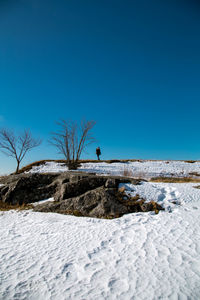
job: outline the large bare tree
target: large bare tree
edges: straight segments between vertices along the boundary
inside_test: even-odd
[[[1,129],[0,132],[0,148],[1,152],[2,152],[8,156],[14,157],[16,160],[17,164],[16,173],[18,173],[20,164],[21,162],[24,158],[27,153],[28,152],[32,149],[40,145],[42,141],[38,139],[33,138],[29,130],[24,130],[24,132],[23,133],[19,135],[15,135],[13,131],[6,129]]]
[[[86,148],[90,144],[95,140],[90,131],[96,123],[95,121],[88,121],[82,120],[80,126],[78,126],[77,122],[63,120],[56,123],[59,127],[58,131],[53,133],[50,142],[53,145],[58,149],[58,153],[64,156],[67,162],[69,169],[76,169],[82,153]]]

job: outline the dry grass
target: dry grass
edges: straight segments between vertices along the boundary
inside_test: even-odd
[[[7,175],[3,175],[5,176],[0,176],[0,183],[3,183],[4,181],[5,179],[6,181]]]
[[[155,213],[156,214],[160,213],[159,212],[159,210],[163,210],[161,206],[157,203],[154,201],[149,202],[152,204],[153,210]]]
[[[164,210],[157,202],[153,201],[148,202],[138,194],[137,194],[134,196],[130,196],[126,195],[125,190],[125,189],[120,188],[119,190],[118,188],[118,192],[116,195],[119,202],[120,200],[120,202],[130,208],[130,212],[140,212],[154,211],[156,215],[157,214],[158,214],[160,210]],[[146,206],[146,208],[143,207]]]
[[[131,200],[135,202],[139,200],[140,199],[141,199],[140,195],[139,194],[135,194],[137,195],[131,197]],[[144,199],[143,198],[143,200],[144,200]]]
[[[79,217],[85,216],[79,211],[77,210],[66,210],[62,212],[64,213],[62,214],[73,215]]]
[[[13,205],[0,201],[0,211],[3,211],[14,210],[12,209],[17,210],[28,210],[33,208],[34,207],[30,204],[26,204],[18,205],[20,204]]]
[[[190,183],[188,182],[199,183],[200,181],[200,179],[188,177],[181,177],[183,178],[175,177],[155,177],[148,180],[151,182],[156,182],[173,183]]]

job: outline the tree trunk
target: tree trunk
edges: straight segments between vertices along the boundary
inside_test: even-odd
[[[19,167],[20,163],[21,162],[17,161],[17,166],[15,174],[16,173],[17,174],[19,170]]]

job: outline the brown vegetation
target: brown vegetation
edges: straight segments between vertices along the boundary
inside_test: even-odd
[[[117,196],[117,200],[119,201],[128,207],[129,207],[131,213],[132,212],[141,212],[154,211],[156,215],[157,214],[158,214],[160,210],[164,210],[157,202],[153,201],[148,202],[138,194],[137,194],[134,196],[129,196],[125,193],[125,189],[126,188],[122,187],[118,190]]]
[[[0,211],[6,211],[14,209],[15,210],[28,210],[33,208],[34,207],[30,204],[24,204],[24,203],[21,205],[18,204],[14,205],[0,201]]]
[[[196,181],[196,183],[200,182],[200,179],[188,177],[181,177],[183,178],[175,177],[154,177],[155,178],[151,178],[149,181],[153,182],[157,182],[172,183],[186,183],[191,182],[195,183]]]

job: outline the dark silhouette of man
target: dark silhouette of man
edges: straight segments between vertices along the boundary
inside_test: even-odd
[[[100,160],[99,155],[100,157],[101,153],[100,147],[97,147],[96,149],[96,153],[98,160]]]

